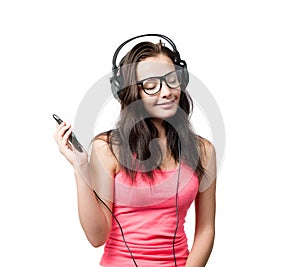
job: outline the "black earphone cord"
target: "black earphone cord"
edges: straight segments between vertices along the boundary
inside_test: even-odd
[[[99,201],[101,201],[102,205],[103,203],[104,205],[112,215],[113,219],[114,218],[118,225],[120,229],[123,241],[124,241],[124,243],[128,250],[133,261],[135,266],[138,267],[138,266],[133,256],[132,252],[129,247],[125,239],[124,233],[120,223],[117,218],[112,211],[108,206],[98,195],[94,189],[93,191]]]
[[[176,189],[175,201],[176,209],[176,225],[173,238],[172,246],[173,250],[174,262],[175,267],[177,267],[176,257],[175,246],[176,235],[178,228],[179,220],[178,201],[179,180],[180,174],[181,165],[180,156],[180,149],[179,151],[179,160],[178,173]],[[138,267],[138,266],[133,255],[131,250],[128,245],[125,239],[124,233],[120,223],[117,218],[112,211],[108,206],[98,195],[94,189],[93,191],[94,193],[97,198],[108,210],[110,212],[117,223],[120,229],[123,241],[129,252],[135,266]]]

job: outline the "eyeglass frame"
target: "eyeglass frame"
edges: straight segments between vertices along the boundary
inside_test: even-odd
[[[179,79],[179,84],[175,87],[173,87],[169,86],[168,81],[167,83],[166,77],[172,73],[180,71],[182,72],[182,70],[181,69],[177,69],[177,70],[172,71],[162,76],[149,77],[136,82],[137,85],[140,85],[144,92],[148,95],[154,95],[160,92],[162,87],[162,81],[164,81],[167,86],[171,89],[175,89],[179,87],[182,83],[183,82],[182,77]],[[160,86],[159,90],[154,93],[150,94],[147,92],[145,91],[148,90],[144,88],[143,83],[145,81],[149,79],[155,79],[153,78],[161,80],[160,81]],[[178,75],[177,73],[177,77],[178,79]],[[182,73],[180,74],[183,75]]]

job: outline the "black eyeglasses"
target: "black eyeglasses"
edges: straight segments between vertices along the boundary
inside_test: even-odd
[[[151,77],[141,80],[137,82],[137,85],[140,85],[145,93],[149,95],[153,95],[158,93],[161,89],[162,85],[162,81],[165,81],[166,84],[169,88],[174,89],[178,88],[182,83],[182,70],[176,70],[171,72],[170,72],[163,76],[157,77]]]

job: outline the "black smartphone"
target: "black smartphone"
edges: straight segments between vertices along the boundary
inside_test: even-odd
[[[70,143],[74,146],[77,151],[82,152],[83,152],[83,148],[82,146],[77,139],[74,133],[72,132],[69,137],[68,139]],[[64,121],[62,120],[55,114],[53,114],[53,117],[59,125],[60,124]]]

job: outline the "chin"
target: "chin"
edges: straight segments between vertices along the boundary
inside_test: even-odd
[[[155,118],[162,119],[167,119],[173,117],[176,113],[177,109],[175,110],[162,111],[155,113],[157,112],[150,114],[150,115]]]

